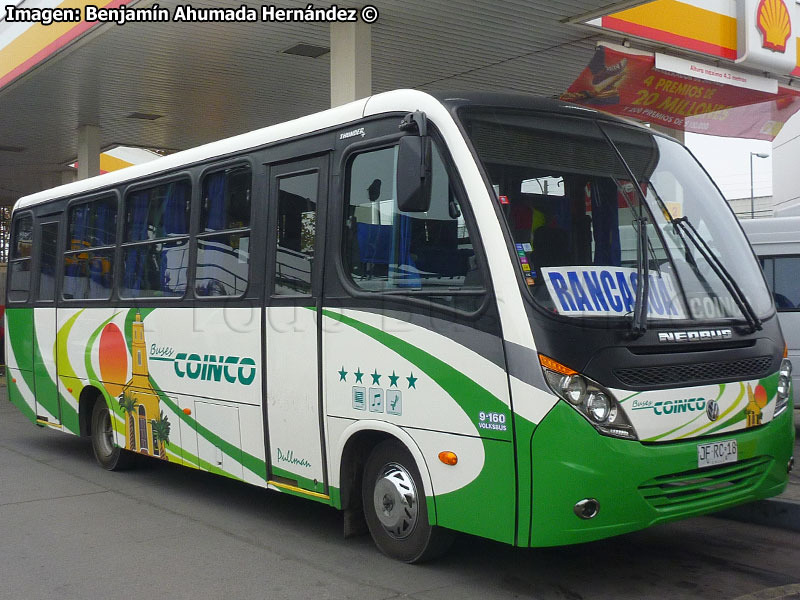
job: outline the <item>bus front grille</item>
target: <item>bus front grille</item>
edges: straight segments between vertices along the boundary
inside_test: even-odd
[[[770,356],[760,356],[751,358],[729,361],[720,361],[685,364],[615,369],[613,374],[625,385],[631,387],[639,387],[682,383],[686,384],[695,382],[729,380],[733,379],[740,380],[759,378],[768,375],[774,358]]]
[[[677,510],[698,502],[717,502],[735,498],[746,493],[757,485],[769,468],[772,461],[771,457],[761,456],[711,468],[698,469],[657,477],[640,485],[638,489],[646,501],[657,510],[662,511]]]

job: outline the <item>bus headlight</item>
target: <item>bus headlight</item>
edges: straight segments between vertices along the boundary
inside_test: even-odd
[[[601,392],[590,394],[586,402],[586,406],[589,413],[597,423],[604,423],[610,418],[612,410],[611,402],[606,395]]]
[[[563,395],[569,402],[575,405],[579,405],[585,400],[587,389],[586,381],[581,376],[576,374],[577,375],[565,376],[560,382],[560,384]]]
[[[602,434],[625,439],[638,439],[634,429],[612,393],[593,380],[543,355],[539,355],[546,381],[555,394],[565,400]]]
[[[791,380],[792,366],[789,358],[783,358],[781,364],[779,374],[776,398],[776,404],[774,414],[775,418],[785,411],[789,404],[789,400],[791,395]]]

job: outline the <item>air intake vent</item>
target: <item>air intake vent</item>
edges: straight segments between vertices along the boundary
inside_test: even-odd
[[[698,503],[733,499],[747,493],[758,484],[768,470],[772,462],[771,458],[763,456],[741,461],[734,464],[723,465],[709,469],[699,469],[658,477],[642,484],[638,488],[644,499],[658,511],[678,510],[684,508],[690,508]]]
[[[614,369],[614,375],[626,386],[633,388],[639,388],[671,384],[688,384],[714,381],[755,379],[768,375],[773,359],[770,355],[732,361],[722,361],[619,369]]]

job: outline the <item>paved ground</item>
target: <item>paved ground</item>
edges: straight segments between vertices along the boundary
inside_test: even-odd
[[[590,544],[566,548],[522,550],[466,536],[459,539],[453,551],[437,564],[414,567],[393,562],[377,553],[368,537],[346,540],[341,537],[341,516],[331,508],[155,461],[144,461],[138,470],[113,474],[96,467],[88,441],[32,426],[1,395],[0,400],[0,598],[26,599],[53,598],[257,598],[470,599],[519,598],[587,599],[618,598],[800,598],[800,536],[795,532],[714,518],[699,518]]]
[[[794,456],[797,463],[790,475],[786,490],[780,496],[759,502],[740,506],[721,513],[723,517],[746,522],[760,524],[792,530],[800,533],[800,411],[794,410],[796,434]]]

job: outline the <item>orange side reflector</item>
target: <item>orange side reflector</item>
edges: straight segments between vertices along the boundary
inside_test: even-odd
[[[16,383],[17,379],[16,381],[16,378],[12,378],[11,381],[12,379],[12,383]]]
[[[787,358],[788,356],[788,347],[785,343],[784,349],[783,358]]]
[[[183,413],[187,415],[191,415],[191,411],[192,412],[190,408],[184,408],[183,411]]]
[[[457,456],[454,452],[450,451],[443,451],[439,453],[438,457],[441,462],[447,465],[453,466],[457,464],[458,460]]]
[[[556,372],[560,373],[564,375],[573,375],[578,373],[574,370],[540,353],[538,353],[539,359],[542,366]]]

